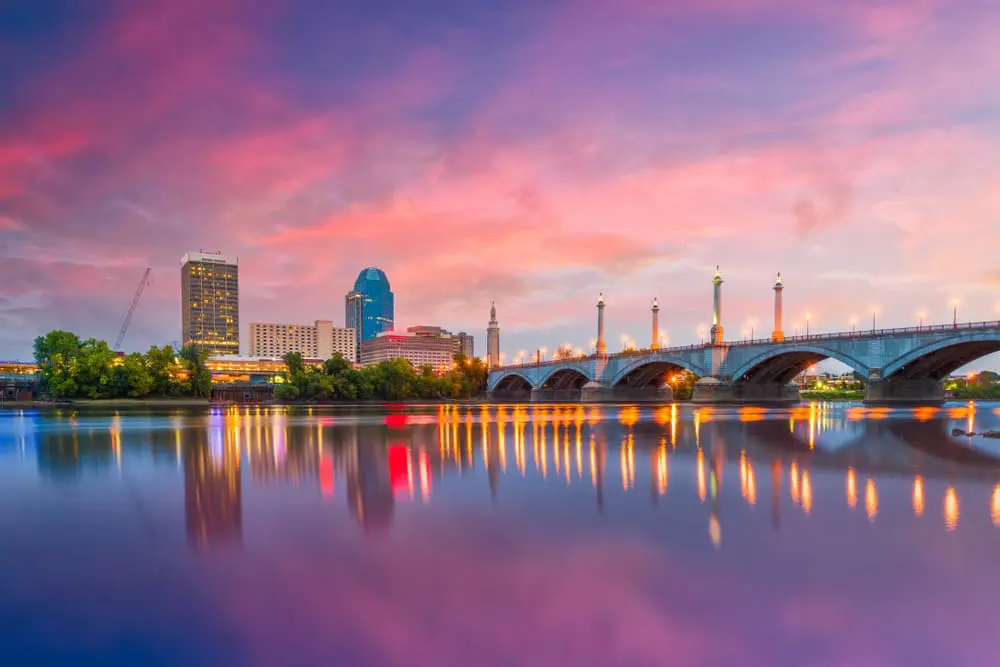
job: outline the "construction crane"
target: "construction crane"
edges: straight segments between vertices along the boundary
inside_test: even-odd
[[[147,267],[139,284],[136,290],[113,348],[115,352],[119,351],[128,329],[134,312],[137,306],[145,287],[149,284],[149,278],[151,271],[151,267]]]

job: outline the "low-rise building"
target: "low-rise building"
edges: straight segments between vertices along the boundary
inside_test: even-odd
[[[406,359],[417,368],[428,364],[439,372],[444,372],[452,366],[455,353],[461,350],[461,339],[440,327],[428,326],[409,327],[406,332],[384,332],[371,339],[361,341],[360,360],[362,366],[374,365],[384,361],[400,358]]]
[[[230,355],[209,357],[206,361],[206,367],[211,373],[213,382],[220,383],[261,383],[272,382],[283,376],[287,369],[283,359],[276,357],[261,357]],[[317,358],[303,358],[306,365],[321,366],[323,361]]]
[[[250,323],[250,356],[271,357],[281,357],[290,352],[299,352],[304,358],[319,359],[328,359],[338,353],[353,362],[356,358],[356,346],[354,330],[343,327],[335,327],[330,320],[318,320],[312,325],[302,325],[271,323]]]

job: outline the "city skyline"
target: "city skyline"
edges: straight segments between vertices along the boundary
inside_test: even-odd
[[[650,301],[659,299],[659,326],[670,346],[699,342],[698,327],[711,327],[711,272],[718,263],[726,277],[725,337],[737,340],[753,318],[758,334],[770,319],[774,273],[784,276],[785,334],[809,322],[814,331],[848,330],[877,307],[880,326],[951,322],[956,298],[959,321],[1000,318],[1000,276],[987,249],[1000,240],[997,152],[1000,136],[995,89],[1000,63],[990,40],[1000,26],[1000,8],[984,0],[928,0],[918,3],[795,3],[785,0],[632,3],[611,7],[589,0],[415,9],[400,5],[386,15],[349,1],[336,11],[276,2],[181,1],[157,7],[121,2],[95,2],[87,12],[55,0],[43,0],[13,12],[0,29],[0,53],[37,53],[16,70],[0,74],[6,100],[0,121],[0,358],[30,358],[32,338],[57,327],[113,341],[143,268],[154,268],[125,343],[126,351],[171,342],[179,329],[177,256],[194,246],[216,248],[241,258],[241,321],[296,322],[339,316],[344,291],[361,265],[379,265],[392,276],[401,324],[437,323],[484,337],[491,300],[499,306],[503,355],[569,343],[584,349],[593,335],[594,299],[606,294],[609,352],[620,349],[622,335],[648,346]]]

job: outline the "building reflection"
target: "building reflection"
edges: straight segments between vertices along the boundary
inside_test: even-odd
[[[400,503],[428,503],[456,477],[472,477],[483,495],[500,505],[506,493],[517,493],[513,478],[560,489],[584,486],[600,514],[640,491],[658,511],[678,511],[671,497],[687,493],[701,501],[710,545],[723,545],[723,518],[755,511],[763,475],[770,471],[770,523],[774,531],[781,530],[783,505],[788,503],[799,517],[811,517],[815,506],[855,510],[861,503],[868,521],[886,521],[883,504],[911,506],[914,517],[933,517],[941,530],[959,530],[962,500],[1000,527],[1000,458],[950,435],[948,411],[914,411],[912,418],[868,417],[868,409],[852,408],[836,413],[824,407],[797,408],[772,415],[768,409],[713,410],[702,408],[682,416],[677,407],[483,406],[447,405],[428,413],[341,411],[336,414],[255,407],[213,411],[204,422],[171,416],[166,430],[129,429],[120,416],[88,421],[68,411],[55,418],[61,428],[30,430],[25,436],[36,449],[39,473],[52,480],[76,480],[88,467],[127,470],[131,453],[142,449],[155,465],[168,464],[183,468],[186,532],[192,545],[209,549],[243,541],[243,485],[312,487],[318,500],[345,508],[366,536],[390,531]],[[826,447],[824,439],[832,433],[846,434],[837,447]],[[832,474],[837,485],[824,484],[823,476]],[[984,490],[979,500],[973,496],[977,482]],[[968,410],[951,416],[966,422]],[[606,487],[609,459],[613,483]]]
[[[198,549],[213,549],[242,543],[243,527],[241,456],[237,442],[226,441],[220,431],[210,429],[208,439],[198,438],[186,444],[183,457],[186,531],[189,543]]]

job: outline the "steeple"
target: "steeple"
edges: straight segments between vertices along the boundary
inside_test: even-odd
[[[491,302],[490,319],[487,331],[487,362],[488,368],[494,368],[500,365],[500,357],[499,326],[497,320],[496,313],[495,302]]]

